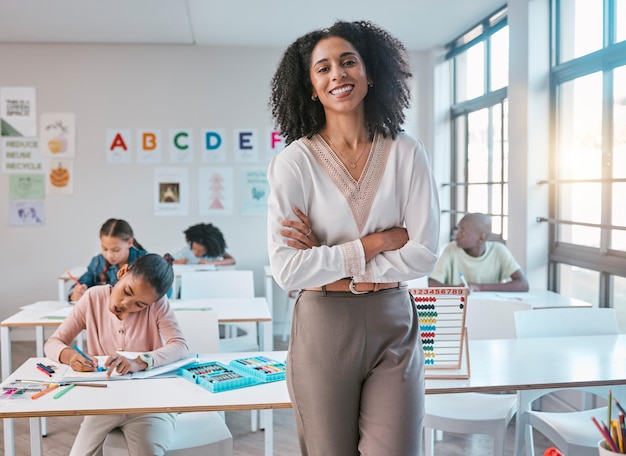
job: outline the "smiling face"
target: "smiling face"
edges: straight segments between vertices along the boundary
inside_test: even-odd
[[[133,313],[143,311],[160,298],[160,297],[151,285],[142,277],[138,277],[132,273],[128,273],[128,269],[125,264],[118,273],[119,280],[112,289],[109,306],[109,310],[116,315],[118,319],[123,320]]]
[[[109,264],[120,266],[127,263],[128,261],[130,250],[133,244],[133,240],[132,238],[126,241],[116,237],[104,235],[100,236],[101,244],[101,248],[102,254]]]
[[[342,38],[336,37],[330,37],[319,41],[312,52],[311,57],[310,77],[313,88],[313,96],[317,97],[324,107],[325,111],[350,112],[359,107],[363,108],[363,102],[368,90],[368,83],[365,65],[361,57],[351,43]]]

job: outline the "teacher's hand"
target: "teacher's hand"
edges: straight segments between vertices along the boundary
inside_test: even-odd
[[[290,229],[284,229],[280,231],[280,234],[286,238],[285,242],[288,246],[305,250],[320,245],[316,236],[312,229],[310,220],[299,208],[295,207],[292,209],[300,221],[287,219],[282,222],[283,226]]]

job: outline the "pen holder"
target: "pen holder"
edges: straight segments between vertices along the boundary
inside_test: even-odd
[[[612,451],[610,447],[607,443],[605,439],[603,439],[598,442],[599,456],[618,456],[622,454],[617,452]]]

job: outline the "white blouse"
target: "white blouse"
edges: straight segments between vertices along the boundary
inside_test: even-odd
[[[270,193],[268,201],[268,242],[270,263],[275,280],[283,289],[295,289],[321,286],[346,277],[353,277],[355,282],[374,282],[383,283],[409,280],[427,275],[436,264],[439,232],[439,207],[438,196],[427,153],[422,143],[405,134],[399,134],[395,140],[376,135],[361,177],[356,181],[322,138],[316,134],[310,139],[302,138],[293,142],[273,158],[268,170]],[[304,250],[288,247],[280,233],[284,219],[299,220],[293,211],[293,206],[300,209],[311,219],[311,227],[320,242],[320,246]],[[366,263],[361,236],[400,226],[406,227],[410,240],[400,249],[381,253]]]

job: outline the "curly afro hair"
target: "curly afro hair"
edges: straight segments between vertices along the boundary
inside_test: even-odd
[[[405,118],[404,111],[409,105],[410,91],[408,79],[412,77],[404,45],[384,30],[368,21],[360,21],[350,22],[338,21],[329,28],[311,32],[299,38],[286,49],[271,82],[271,95],[269,105],[277,129],[284,137],[287,144],[305,136],[309,138],[321,130],[325,123],[324,107],[318,101],[310,100],[313,89],[309,73],[312,53],[318,42],[329,37],[340,37],[351,43],[364,61],[368,77],[373,84],[364,100],[366,122],[370,137],[377,133],[395,138]]]
[[[201,223],[190,227],[186,230],[184,232],[186,240],[190,246],[194,242],[203,246],[206,250],[206,255],[209,257],[215,257],[224,256],[226,245],[222,232],[218,228],[211,224]]]

